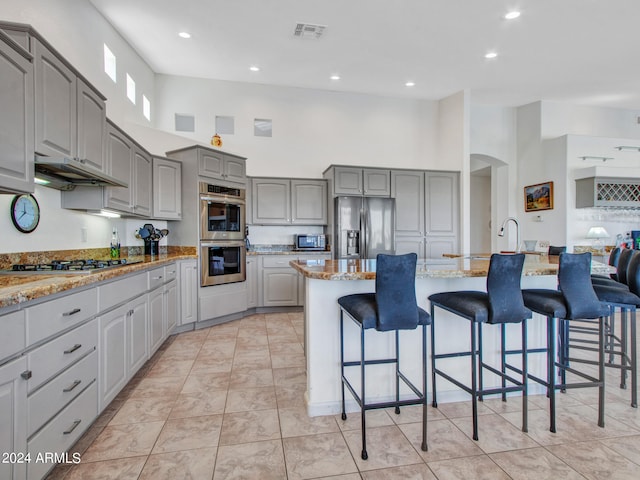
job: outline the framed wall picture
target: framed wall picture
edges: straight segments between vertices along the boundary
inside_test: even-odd
[[[526,186],[524,188],[525,212],[530,212],[553,209],[553,181],[543,183],[534,185]]]

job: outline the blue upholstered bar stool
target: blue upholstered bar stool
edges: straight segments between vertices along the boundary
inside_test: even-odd
[[[440,375],[472,396],[473,439],[478,441],[477,401],[486,395],[501,394],[504,401],[508,392],[522,392],[522,431],[527,432],[527,341],[526,320],[532,317],[532,312],[524,306],[520,288],[520,284],[525,254],[505,255],[493,254],[490,259],[486,291],[459,291],[439,293],[430,296],[432,323],[431,327],[432,367],[432,382],[433,406],[437,408],[436,389],[436,376]],[[461,352],[436,354],[435,321],[435,307],[443,309],[470,321],[470,350]],[[501,325],[501,364],[499,369],[484,362],[483,357],[482,327],[484,323]],[[471,361],[471,386],[466,385],[435,366],[437,360],[464,356],[469,356]],[[520,368],[507,364],[505,355],[506,349],[506,327],[507,323],[520,323],[522,340],[522,364]],[[483,374],[486,369],[501,378],[501,387],[484,388]],[[513,378],[506,370],[515,371],[521,375],[521,379]],[[448,332],[450,336],[458,332]]]
[[[562,253],[559,258],[558,280],[559,290],[535,289],[526,289],[522,291],[525,305],[533,311],[547,317],[547,380],[529,374],[531,379],[547,387],[550,406],[550,432],[556,432],[555,409],[555,393],[556,389],[595,387],[599,388],[598,426],[604,427],[604,382],[605,362],[605,319],[609,313],[609,308],[598,299],[591,284],[590,275],[591,253],[574,254]],[[598,319],[597,361],[586,359],[560,356],[559,360],[556,355],[556,319],[562,323],[582,319]],[[598,378],[569,366],[569,362],[574,363],[584,363],[598,366]],[[564,376],[565,371],[575,374],[583,380],[568,384]],[[556,368],[560,368],[562,381],[558,383],[556,379]],[[563,325],[559,325],[558,330],[563,332]]]
[[[423,421],[422,450],[427,451],[426,354],[426,326],[431,323],[431,318],[427,312],[417,306],[415,289],[417,254],[412,253],[404,255],[387,255],[379,254],[376,259],[375,293],[354,294],[341,297],[337,300],[341,310],[340,317],[341,370],[342,388],[342,419],[346,421],[345,398],[345,387],[349,390],[361,408],[362,448],[361,456],[365,461],[368,457],[366,446],[366,410],[395,407],[395,413],[400,414],[400,406],[422,404],[423,408]],[[415,330],[418,326],[422,326],[422,370],[423,388],[421,392],[400,370],[399,359],[399,330]],[[395,400],[387,402],[367,403],[365,393],[365,365],[395,363]],[[370,329],[380,332],[395,332],[395,357],[380,359],[365,359],[365,331]],[[352,361],[344,361],[344,314],[352,319],[360,329],[360,343],[361,351],[360,360]],[[359,396],[345,374],[345,367],[359,366],[361,387]],[[400,400],[400,379],[416,394],[413,398]]]
[[[613,286],[593,284],[594,290],[599,300],[609,306],[609,324],[611,329],[607,331],[606,347],[605,354],[609,354],[609,360],[605,366],[621,369],[621,377],[620,388],[625,389],[626,385],[627,371],[631,376],[631,407],[637,407],[637,394],[636,311],[640,306],[640,251],[634,251],[626,271],[626,278],[628,285],[628,289]],[[588,346],[595,343],[584,336],[572,335],[569,346],[586,350],[594,350]],[[620,335],[615,331],[613,318],[619,308],[620,314]],[[582,328],[582,333],[589,333],[594,327],[587,326]]]

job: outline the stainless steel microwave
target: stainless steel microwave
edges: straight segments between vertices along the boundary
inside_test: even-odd
[[[324,251],[326,248],[326,236],[323,234],[296,234],[295,237],[295,246],[294,244],[296,250],[309,250]]]

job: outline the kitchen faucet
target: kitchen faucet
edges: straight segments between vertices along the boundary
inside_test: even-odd
[[[520,253],[521,249],[520,248],[520,231],[519,224],[516,218],[514,217],[507,217],[503,222],[499,232],[497,236],[503,237],[505,232],[504,232],[506,224],[510,221],[513,221],[516,227],[517,237],[517,243],[515,251],[515,253]]]

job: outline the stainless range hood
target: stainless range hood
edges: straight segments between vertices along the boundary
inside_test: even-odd
[[[102,172],[88,165],[81,160],[65,157],[51,157],[35,155],[35,171],[36,183],[52,188],[65,191],[72,190],[78,185],[85,186],[105,186],[128,187],[128,184]]]

